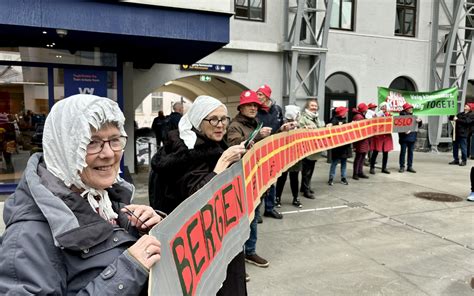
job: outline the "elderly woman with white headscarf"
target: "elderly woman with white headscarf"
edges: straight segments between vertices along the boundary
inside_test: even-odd
[[[157,152],[152,161],[152,173],[155,177],[149,180],[155,183],[155,207],[167,213],[171,212],[182,202],[202,187],[218,174],[224,171],[228,166],[237,161],[245,151],[243,144],[232,146],[228,148],[223,139],[230,121],[225,105],[217,99],[207,96],[199,96],[185,115],[180,120],[178,130],[171,131],[168,135],[168,142]],[[246,295],[245,272],[245,264],[243,252],[234,258],[228,266],[227,271],[227,277],[217,295]]]
[[[127,139],[124,129],[124,116],[116,103],[108,99],[90,95],[76,95],[60,101],[53,106],[45,122],[43,138],[43,154],[37,153],[31,156],[15,193],[5,202],[4,217],[6,229],[0,241],[0,295],[143,295],[146,291],[149,269],[160,260],[160,242],[145,233],[162,219],[150,206],[130,204],[135,187],[119,177],[120,162]]]

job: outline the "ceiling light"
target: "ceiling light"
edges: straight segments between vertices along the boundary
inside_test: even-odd
[[[174,81],[169,81],[167,82],[163,85],[167,86],[171,85],[173,82]]]
[[[46,34],[47,34],[47,31],[44,31],[41,33]]]

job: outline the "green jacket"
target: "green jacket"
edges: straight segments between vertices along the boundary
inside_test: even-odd
[[[306,128],[313,129],[326,127],[325,126],[324,122],[320,121],[319,117],[313,118],[303,110],[303,112],[302,112],[299,120],[299,124],[300,128]],[[320,153],[316,153],[307,157],[307,159],[312,160],[316,160],[320,157]]]

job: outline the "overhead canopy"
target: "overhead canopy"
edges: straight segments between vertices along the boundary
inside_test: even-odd
[[[98,48],[103,52],[117,53],[122,61],[132,61],[136,67],[147,68],[156,63],[190,64],[195,62],[220,48],[229,42],[229,14],[180,9],[125,3],[117,1],[96,1],[9,0],[0,2],[0,47],[43,47],[54,42],[54,48],[68,50],[72,52],[79,50],[94,51]]]

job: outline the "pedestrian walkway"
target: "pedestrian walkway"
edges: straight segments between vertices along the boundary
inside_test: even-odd
[[[250,264],[245,265],[251,278],[247,285],[249,295],[434,295],[473,295],[474,291],[469,284],[474,272],[474,203],[465,200],[470,191],[469,174],[474,161],[469,160],[466,167],[448,165],[452,154],[415,153],[414,167],[418,173],[398,173],[398,152],[390,152],[389,157],[390,175],[380,173],[380,168],[369,179],[356,181],[349,177],[349,186],[338,183],[340,176],[338,170],[333,187],[327,185],[329,166],[324,159],[317,162],[312,184],[317,199],[311,200],[301,197],[304,207],[300,210],[291,205],[291,193],[287,185],[282,200],[283,221],[264,217],[264,223],[259,225],[257,253],[271,262],[269,268],[260,268]],[[147,173],[145,169],[140,174],[133,176],[136,184],[136,203],[147,203]],[[448,193],[463,198],[458,202],[440,202],[417,198],[413,195],[420,192]],[[352,176],[352,165],[348,163],[348,176]],[[369,168],[363,167],[367,174]],[[0,228],[3,233],[3,223]]]

